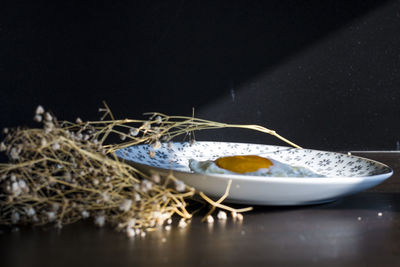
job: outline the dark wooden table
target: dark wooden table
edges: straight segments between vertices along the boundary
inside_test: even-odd
[[[113,229],[98,229],[90,223],[80,223],[65,227],[60,231],[53,228],[22,228],[18,230],[1,229],[0,237],[1,259],[0,266],[159,266],[245,266],[249,265],[264,266],[400,266],[400,153],[358,153],[358,155],[378,160],[391,166],[396,173],[382,184],[368,191],[344,198],[332,203],[321,205],[297,207],[255,207],[254,211],[246,214],[242,223],[228,219],[225,223],[217,222],[211,225],[200,222],[200,217],[195,217],[188,227],[181,229],[174,227],[169,231],[151,232],[144,238],[129,239],[125,235],[116,233]]]

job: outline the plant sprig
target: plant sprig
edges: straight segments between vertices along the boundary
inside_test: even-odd
[[[185,116],[169,116],[158,112],[146,113],[149,119],[145,120],[126,119],[117,121],[106,103],[100,111],[105,113],[100,121],[83,121],[79,118],[74,122],[64,121],[60,123],[52,113],[46,112],[40,105],[36,111],[34,120],[42,123],[43,127],[38,129],[28,128],[5,129],[6,138],[0,143],[0,148],[9,158],[9,163],[0,163],[0,224],[7,225],[24,224],[41,225],[53,223],[58,227],[84,219],[92,218],[99,227],[108,223],[125,232],[128,236],[141,235],[157,227],[170,224],[172,215],[176,214],[182,218],[179,225],[185,225],[186,221],[191,219],[192,215],[188,210],[188,201],[197,195],[211,208],[206,218],[213,213],[216,208],[229,211],[233,214],[247,211],[252,208],[234,209],[221,203],[229,194],[230,183],[225,193],[219,200],[213,201],[204,194],[176,179],[171,173],[163,178],[159,174],[148,175],[119,160],[115,153],[119,149],[138,144],[152,144],[155,150],[160,147],[162,142],[167,142],[180,135],[187,135],[199,130],[226,128],[242,128],[268,133],[295,147],[300,147],[279,135],[275,131],[256,125],[227,124]],[[111,135],[118,135],[122,142],[115,144],[106,143]]]

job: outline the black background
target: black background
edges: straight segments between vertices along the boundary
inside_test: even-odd
[[[106,100],[118,118],[138,118],[145,111],[158,111],[176,115],[191,115],[193,106],[197,117],[231,123],[258,124],[274,129],[284,136],[305,147],[330,150],[398,150],[400,102],[400,1],[175,1],[102,1],[60,2],[16,1],[8,4],[2,3],[0,14],[0,126],[34,125],[32,119],[35,108],[40,104],[53,111],[59,119],[74,120],[77,116],[90,120],[97,119],[102,100]],[[247,131],[230,129],[198,133],[197,139],[282,144],[271,137]]]

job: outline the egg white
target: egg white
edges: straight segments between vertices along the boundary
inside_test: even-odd
[[[207,174],[229,174],[259,176],[287,177],[323,177],[323,175],[318,174],[304,167],[292,166],[270,158],[267,158],[274,164],[268,168],[261,168],[254,172],[248,172],[243,174],[234,172],[218,167],[214,161],[210,160],[202,161],[198,161],[194,159],[189,159],[189,167],[192,171],[196,173]]]

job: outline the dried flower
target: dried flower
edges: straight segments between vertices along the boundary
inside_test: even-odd
[[[1,142],[0,145],[0,152],[2,152],[6,151],[7,147],[4,142]]]
[[[25,209],[25,214],[26,212],[27,216],[31,217],[35,215],[36,213],[35,209],[32,207],[28,207],[30,208]]]
[[[53,211],[49,212],[47,212],[48,220],[50,221],[54,221],[56,218],[56,213]]]
[[[10,155],[11,159],[15,160],[19,159],[19,153],[17,148],[13,147],[12,146],[10,153]]]
[[[186,187],[183,181],[177,180],[175,182],[175,187],[178,192],[184,192]]]
[[[151,150],[149,150],[149,154],[150,158],[154,158],[155,156],[155,152]]]
[[[134,199],[135,197],[135,201],[140,201],[141,199],[141,198],[140,194],[136,193],[135,192]]]
[[[134,229],[128,227],[126,230],[126,233],[128,237],[134,237],[135,235],[136,234]]]
[[[38,106],[37,107],[35,113],[37,115],[43,114],[44,112],[44,108],[40,105]]]
[[[153,148],[156,150],[160,148],[161,148],[161,142],[157,140],[153,145]]]
[[[136,128],[131,128],[129,132],[130,135],[134,137],[138,135],[139,134],[139,130]]]
[[[184,218],[181,218],[178,225],[179,228],[185,228],[187,225],[187,223]]]
[[[52,210],[54,211],[58,211],[59,207],[60,207],[58,203],[53,203],[51,206]]]
[[[171,117],[161,114],[152,115],[149,121],[137,120],[115,120],[106,104],[103,110],[110,120],[89,122],[84,123],[78,117],[76,122],[58,122],[55,117],[41,107],[36,109],[36,120],[43,122],[43,129],[18,128],[12,131],[3,130],[7,135],[0,145],[0,150],[7,152],[10,162],[0,166],[1,187],[0,192],[4,197],[0,199],[0,224],[31,224],[38,225],[52,221],[59,229],[65,224],[92,216],[95,224],[101,227],[108,223],[126,231],[128,236],[146,236],[146,229],[166,223],[165,229],[170,230],[172,221],[171,216],[178,214],[182,217],[177,227],[186,227],[191,214],[186,210],[187,204],[186,199],[193,197],[197,192],[193,190],[184,191],[189,187],[172,176],[165,181],[175,181],[162,183],[159,173],[149,177],[145,176],[129,165],[119,160],[114,152],[123,146],[143,143],[154,144],[149,154],[153,159],[156,155],[155,150],[162,146],[160,140],[169,140],[177,135],[186,133],[188,129],[198,130],[222,126],[213,122],[182,117]],[[126,143],[111,145],[105,144],[109,135],[124,133],[129,129],[129,133],[122,135],[131,136]],[[199,195],[214,208],[223,200],[217,203]],[[155,127],[150,127],[156,123],[161,125]],[[169,142],[168,147],[173,146]]]
[[[105,224],[105,216],[103,215],[99,215],[95,217],[95,224],[100,227],[103,227]]]
[[[217,215],[217,218],[220,220],[227,220],[227,216],[226,212],[222,211],[219,211]]]
[[[37,122],[41,122],[42,120],[42,116],[38,114],[36,114],[33,119],[33,120]]]
[[[132,218],[128,220],[127,226],[131,228],[134,227],[135,227],[136,221],[136,219],[134,218]]]
[[[147,131],[148,130],[152,129],[151,128],[151,123],[148,121],[147,121],[143,123],[141,127],[142,128]]]
[[[41,141],[41,146],[44,147],[47,145],[47,142],[45,138],[42,138]]]
[[[235,219],[237,218],[237,212],[236,211],[232,211],[231,214],[232,218]]]
[[[145,192],[147,192],[152,189],[153,185],[149,180],[143,180],[142,183],[142,190]]]
[[[13,224],[17,224],[19,222],[20,218],[20,214],[18,212],[14,211],[13,211],[11,216],[11,220]]]
[[[21,194],[21,192],[22,192],[20,187],[19,186],[18,181],[17,183],[16,181],[11,184],[11,189],[14,196],[17,196]]]
[[[155,183],[159,183],[161,179],[159,174],[155,173],[156,174],[152,174],[151,177],[151,178]]]
[[[102,192],[104,193],[101,193],[102,200],[105,202],[109,202],[111,199],[109,195],[109,194],[106,193],[106,192]]]
[[[45,120],[49,122],[52,121],[53,117],[52,116],[49,112],[46,112],[45,115]]]
[[[57,141],[53,143],[52,148],[55,152],[57,150],[60,149],[60,146],[58,142]]]
[[[121,203],[119,207],[120,210],[126,212],[131,208],[132,204],[132,200],[130,199],[124,199]]]
[[[90,215],[90,213],[88,211],[84,210],[81,212],[82,217],[85,219],[89,217]]]

